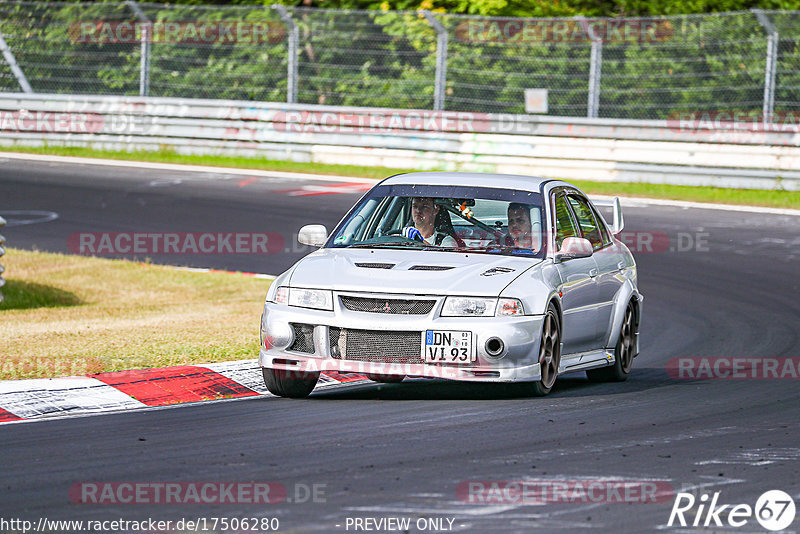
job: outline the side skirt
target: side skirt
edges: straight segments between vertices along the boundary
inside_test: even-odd
[[[562,364],[559,370],[559,374],[563,374],[608,366],[613,364],[615,361],[613,350],[609,349],[601,349],[599,350],[570,355],[562,358]]]

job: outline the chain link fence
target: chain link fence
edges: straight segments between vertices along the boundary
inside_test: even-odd
[[[7,1],[0,3],[0,91],[11,92],[162,96],[287,102],[291,103],[507,113],[543,113],[559,116],[662,120],[683,113],[730,111],[768,118],[800,109],[800,11],[763,11],[631,19],[540,19],[486,18],[425,12],[347,11],[277,6],[215,6],[136,3],[44,3]]]

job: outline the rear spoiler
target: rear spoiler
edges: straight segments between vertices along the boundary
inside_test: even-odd
[[[618,197],[615,197],[610,200],[592,200],[592,203],[597,207],[608,207],[613,208],[613,222],[611,230],[613,234],[617,234],[621,232],[624,227],[624,220],[620,201]]]

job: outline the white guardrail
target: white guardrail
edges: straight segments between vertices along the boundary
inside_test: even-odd
[[[5,237],[2,235],[0,235],[0,258],[5,254],[5,250],[4,246],[5,242]],[[0,289],[5,285],[5,280],[2,275],[6,269],[0,263]],[[0,217],[0,228],[4,227],[7,223],[3,217]],[[4,298],[1,291],[0,292],[0,302],[2,302]]]
[[[415,169],[440,169],[525,174],[557,178],[769,189],[800,190],[800,129],[795,125],[767,124],[726,121],[718,117],[653,121],[551,117],[546,116],[322,106],[256,102],[146,97],[113,97],[0,93],[0,146],[66,145],[121,150],[154,150],[168,146],[179,153],[260,156],[271,159]]]

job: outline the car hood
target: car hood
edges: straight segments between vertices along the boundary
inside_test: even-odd
[[[374,292],[403,294],[499,296],[503,289],[526,270],[541,262],[541,259],[505,256],[490,254],[374,249],[335,249],[327,248],[318,251],[306,257],[296,264],[289,283],[294,287],[318,288],[342,291]],[[447,267],[447,270],[431,270],[437,268]]]

